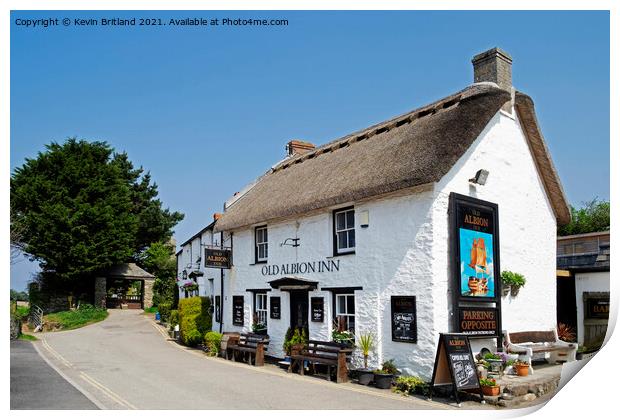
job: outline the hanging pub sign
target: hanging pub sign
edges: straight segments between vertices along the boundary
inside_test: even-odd
[[[459,307],[458,312],[459,332],[463,333],[471,337],[499,337],[498,322],[498,308],[482,307]]]
[[[244,326],[244,298],[242,295],[232,296],[232,319],[233,325],[240,326]]]
[[[270,318],[273,319],[280,319],[281,317],[281,306],[280,297],[278,296],[271,296],[270,299]]]
[[[497,205],[492,203],[457,194],[451,193],[450,200],[453,269],[460,299],[476,301],[495,301],[500,293],[499,282],[499,247]]]
[[[231,267],[231,249],[227,249],[205,248],[205,267],[216,268],[225,268],[227,269]]]
[[[586,315],[585,318],[594,319],[609,319],[609,311],[610,299],[608,294],[607,296],[591,297],[587,297],[585,300]]]
[[[444,385],[452,385],[455,399],[460,404],[458,395],[458,391],[467,390],[479,390],[481,400],[483,400],[482,392],[478,378],[475,362],[472,354],[468,337],[463,334],[445,334],[441,333],[439,339],[435,362],[430,387],[430,392],[429,397],[432,398],[434,387]]]
[[[221,300],[220,296],[215,296],[215,307],[214,311],[215,317],[215,322],[221,323]]]
[[[311,297],[311,322],[324,322],[324,297]]]
[[[416,300],[415,296],[391,296],[392,341],[416,343],[417,341],[417,327],[416,304]]]

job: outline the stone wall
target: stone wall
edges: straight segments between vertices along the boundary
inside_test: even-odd
[[[153,291],[154,279],[145,279],[143,282],[143,308],[145,309],[150,308],[153,304]]]

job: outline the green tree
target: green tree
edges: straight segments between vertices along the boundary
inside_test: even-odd
[[[600,201],[596,198],[591,201],[583,203],[582,207],[577,209],[571,205],[571,213],[572,219],[570,223],[564,226],[558,227],[558,235],[562,236],[594,232],[606,231],[610,229],[610,202],[606,201]]]
[[[11,178],[11,228],[20,232],[20,241],[23,251],[33,259],[39,261],[43,271],[54,276],[62,284],[73,283],[109,266],[137,259],[141,252],[152,242],[166,241],[171,237],[173,227],[183,218],[182,214],[162,208],[162,204],[157,198],[157,186],[151,183],[150,175],[141,168],[135,169],[125,153],[116,153],[106,142],[91,142],[71,138],[62,144],[52,142],[34,159],[26,159],[25,164],[14,171]]]
[[[157,276],[153,286],[153,306],[158,306],[163,303],[172,306],[174,298],[174,289],[176,289],[176,261],[174,258],[174,250],[172,245],[156,242],[150,245],[140,256],[140,262],[143,267],[152,274]]]

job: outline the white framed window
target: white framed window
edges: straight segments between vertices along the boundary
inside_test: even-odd
[[[262,325],[267,326],[268,311],[267,304],[267,293],[255,293],[255,311],[257,319],[257,323]]]
[[[355,213],[353,208],[334,211],[334,254],[336,255],[346,253],[350,253],[355,251]]]
[[[335,311],[336,318],[337,320],[342,318],[344,321],[344,328],[349,331],[355,332],[355,298],[354,294],[336,294],[335,299],[336,306]]]
[[[266,226],[264,226],[255,228],[255,262],[266,262],[268,258],[268,232]]]

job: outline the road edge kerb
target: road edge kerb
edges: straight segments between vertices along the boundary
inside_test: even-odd
[[[65,374],[51,362],[47,356],[39,349],[39,345],[43,344],[35,344],[36,342],[31,343],[39,355],[45,362],[49,366],[55,371],[66,381],[93,403],[98,409],[103,410],[109,410],[105,405],[72,379]]]
[[[358,389],[346,385],[329,382],[316,381],[315,379],[299,375],[293,375],[288,373],[265,370],[262,368],[239,363],[231,363],[231,361],[213,357],[208,357],[201,350],[187,348],[173,340],[170,339],[165,329],[151,318],[145,315],[144,318],[164,337],[165,341],[174,347],[200,358],[206,361],[223,364],[237,368],[240,368],[274,376],[311,383],[321,386],[337,388],[362,394],[375,396],[387,399],[416,404],[420,404],[428,408],[417,408],[417,410],[424,410],[437,409],[448,410],[457,408],[448,404],[432,401],[423,400],[407,401],[411,397],[400,395],[386,394],[367,389]]]

